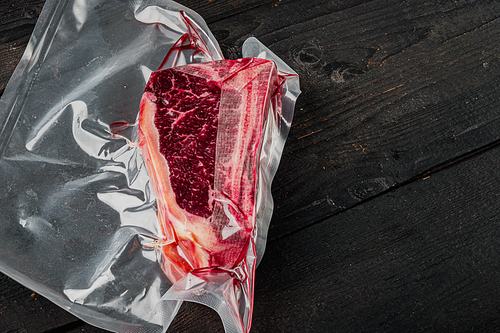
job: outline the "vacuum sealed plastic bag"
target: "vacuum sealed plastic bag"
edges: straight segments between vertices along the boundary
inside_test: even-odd
[[[47,0],[26,50],[0,101],[0,270],[91,324],[116,332],[165,332],[183,301],[199,302],[219,312],[227,332],[245,332],[250,330],[255,266],[263,254],[272,208],[271,185],[291,122],[295,100],[300,92],[296,73],[252,37],[243,46],[243,60],[224,60],[216,41],[199,15],[172,1],[66,0]]]

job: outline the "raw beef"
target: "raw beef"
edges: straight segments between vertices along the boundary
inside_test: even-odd
[[[172,282],[176,282],[192,270],[212,268],[231,271],[240,265],[244,259],[255,225],[255,204],[258,176],[258,164],[262,130],[271,104],[272,97],[279,93],[279,77],[274,63],[263,59],[249,58],[234,61],[228,60],[182,66],[155,72],[151,76],[142,99],[139,120],[139,143],[157,199],[158,214],[162,235],[158,244],[162,252],[163,270]]]

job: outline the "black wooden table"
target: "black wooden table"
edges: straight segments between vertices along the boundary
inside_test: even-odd
[[[492,332],[500,330],[500,169],[497,164],[500,156],[500,2],[484,0],[403,1],[399,0],[179,0],[203,16],[219,41],[227,58],[238,58],[243,41],[250,36],[256,36],[300,74],[303,93],[298,101],[294,122],[273,188],[275,208],[265,257],[257,270],[253,332],[464,332],[475,331]],[[104,332],[82,322],[33,292],[2,275],[0,279],[0,332]],[[44,2],[40,0],[1,0],[0,8],[0,95],[4,89],[25,48]],[[185,304],[168,332],[223,332],[220,320],[213,310],[192,304]]]

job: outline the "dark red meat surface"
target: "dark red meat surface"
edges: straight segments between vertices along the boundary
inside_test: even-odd
[[[221,89],[218,83],[210,80],[180,72],[161,71],[153,73],[145,92],[150,92],[156,96],[155,102],[157,109],[155,116],[154,123],[159,133],[160,153],[166,158],[169,168],[171,185],[178,204],[181,208],[192,214],[207,218],[212,214],[212,208],[209,202],[209,194],[213,189],[215,165],[215,156],[219,106],[221,94]]]

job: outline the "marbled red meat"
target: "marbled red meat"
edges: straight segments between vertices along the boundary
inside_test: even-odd
[[[178,205],[189,213],[207,218],[211,215],[212,209],[209,204],[209,194],[213,189],[219,104],[221,95],[221,88],[213,81],[184,73],[166,70],[153,73],[145,91],[155,95],[156,112],[154,122],[159,134],[160,153],[166,158],[169,167],[171,184]]]
[[[157,199],[158,215],[162,233],[160,242],[163,256],[163,269],[172,282],[177,281],[190,271],[209,267],[230,270],[238,266],[244,258],[255,224],[255,201],[257,182],[259,151],[262,129],[273,95],[278,91],[279,79],[274,62],[255,58],[229,60],[181,66],[153,73],[148,83],[142,100],[139,121],[139,143]]]

